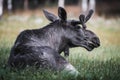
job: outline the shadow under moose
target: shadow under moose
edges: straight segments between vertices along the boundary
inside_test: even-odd
[[[85,24],[90,18],[92,16],[93,12],[93,10],[90,10],[87,16],[86,16],[82,14],[79,16],[79,20],[67,20],[67,14],[64,8],[59,7],[58,10],[58,14],[59,18],[53,14],[47,11],[48,10],[43,10],[44,13],[46,17],[51,23],[44,27],[39,29],[27,30],[25,30],[19,34],[11,50],[11,52],[8,61],[8,66],[12,68],[23,69],[26,67],[31,66],[35,66],[36,68],[45,69],[49,69],[55,71],[60,71],[60,72],[64,71],[71,75],[77,76],[80,72],[77,71],[64,57],[60,55],[63,51],[65,55],[65,56],[69,56],[69,48],[76,47],[84,47],[86,50],[91,51],[95,48],[99,47],[100,45],[100,41],[96,34],[91,31],[86,29],[87,28]]]

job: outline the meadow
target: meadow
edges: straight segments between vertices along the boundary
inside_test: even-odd
[[[78,48],[74,48],[70,49],[70,57],[69,55],[68,60],[80,73],[80,75],[76,78],[74,78],[70,76],[69,77],[64,74],[59,73],[55,73],[51,71],[40,71],[39,69],[37,70],[33,68],[29,68],[22,70],[12,70],[7,67],[6,66],[8,58],[10,54],[10,50],[18,34],[22,31],[26,29],[31,29],[40,28],[44,26],[49,23],[45,18],[46,17],[37,16],[39,17],[33,16],[29,17],[21,16],[18,18],[17,17],[19,16],[15,16],[11,17],[6,17],[0,21],[0,80],[120,80],[120,18],[114,19],[107,19],[99,17],[93,18],[87,23],[87,28],[91,30],[96,33],[99,37],[101,42],[101,46],[100,47],[93,50],[94,51],[89,52],[85,49],[80,47]]]

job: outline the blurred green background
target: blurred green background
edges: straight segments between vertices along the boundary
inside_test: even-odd
[[[120,0],[94,0],[95,2],[94,8],[95,12],[92,18],[88,21],[87,25],[87,29],[88,29],[96,33],[99,37],[101,42],[101,46],[100,47],[93,50],[93,51],[89,52],[83,48],[74,48],[70,49],[70,57],[69,55],[68,60],[80,73],[80,75],[75,79],[77,80],[120,80],[120,8],[119,3],[120,5]],[[0,17],[0,80],[69,80],[74,79],[73,77],[66,77],[63,75],[50,72],[42,72],[38,70],[36,70],[32,68],[18,71],[19,70],[11,70],[5,66],[7,63],[8,58],[10,54],[10,50],[13,45],[16,38],[18,34],[22,31],[26,29],[32,29],[41,28],[45,26],[50,23],[45,17],[42,11],[44,9],[56,14],[57,16],[58,2],[61,0],[3,0],[2,5],[2,11],[3,11]],[[86,0],[88,6],[87,10],[82,10],[85,9],[82,5],[83,4],[83,0],[65,0],[64,4],[64,8],[65,8],[68,14],[68,19],[78,19],[78,18],[81,13],[85,13],[89,10],[90,4],[88,3],[92,0]],[[8,1],[12,1],[11,2],[12,7],[8,7]]]

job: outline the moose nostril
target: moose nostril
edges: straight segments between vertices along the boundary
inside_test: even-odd
[[[96,43],[99,48],[100,44],[100,43],[98,42]]]
[[[97,37],[97,45],[100,46],[100,41]]]
[[[93,41],[95,47],[99,47],[100,45],[100,43],[96,41]]]
[[[100,43],[96,41],[93,41],[95,47],[99,47],[100,45]]]
[[[100,42],[98,38],[96,42],[97,47],[101,46],[100,45]]]
[[[96,37],[94,37],[92,42],[97,46],[95,47],[99,47],[100,45],[100,40]]]

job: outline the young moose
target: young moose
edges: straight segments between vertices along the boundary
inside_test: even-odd
[[[45,69],[47,68],[59,71],[65,70],[69,72],[69,73],[78,74],[78,71],[67,61],[60,55],[59,55],[61,52],[66,50],[66,47],[83,47],[90,51],[99,46],[100,45],[99,38],[91,31],[85,29],[84,24],[88,20],[87,17],[91,18],[90,17],[91,15],[86,17],[80,16],[80,21],[71,20],[67,20],[67,14],[65,10],[63,8],[59,7],[58,9],[58,13],[59,19],[54,15],[44,10],[46,17],[53,22],[44,27],[40,29],[26,30],[20,33],[15,42],[14,45],[11,50],[10,56],[8,61],[8,65],[12,67],[19,68],[24,68],[27,66],[36,66],[36,67]],[[81,23],[83,27],[77,26]]]

